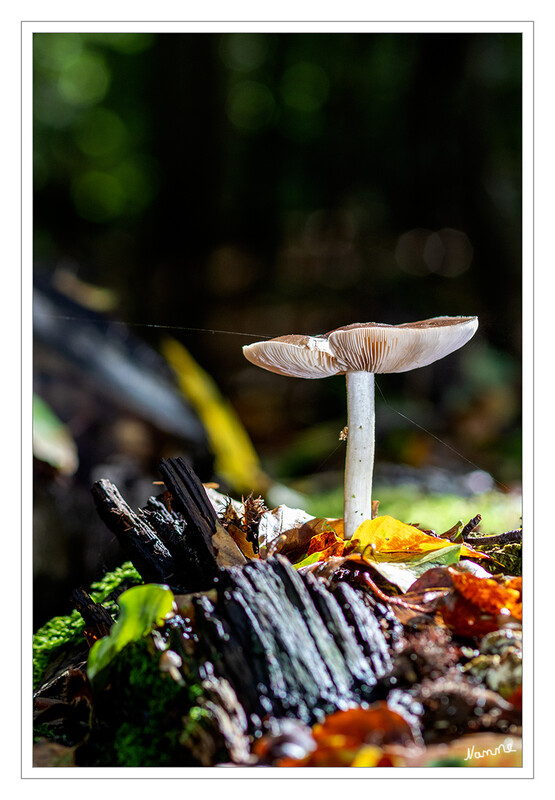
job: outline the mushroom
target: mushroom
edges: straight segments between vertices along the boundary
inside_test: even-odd
[[[315,379],[338,374],[346,374],[348,417],[348,431],[344,491],[344,537],[349,540],[363,521],[372,517],[372,483],[375,435],[374,374],[403,372],[429,365],[463,346],[474,334],[478,326],[478,317],[439,317],[422,321],[393,325],[372,322],[351,324],[318,336],[288,335],[243,346],[243,353],[250,362],[272,372],[286,376]]]

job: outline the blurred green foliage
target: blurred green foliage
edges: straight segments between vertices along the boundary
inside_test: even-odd
[[[154,192],[153,171],[144,147],[145,135],[137,105],[111,107],[109,97],[118,86],[118,65],[125,58],[136,57],[152,46],[153,36],[146,34],[109,34],[46,33],[34,35],[35,192],[64,182],[76,214],[84,220],[100,223],[139,213],[149,204]]]
[[[477,532],[487,535],[520,528],[522,524],[521,498],[496,492],[488,492],[465,498],[454,494],[428,494],[415,487],[402,485],[397,487],[385,486],[375,487],[375,498],[380,501],[379,511],[380,515],[386,514],[409,524],[416,524],[425,529],[431,529],[440,534],[448,530],[460,520],[465,524],[479,514],[483,517]],[[341,517],[343,512],[343,498],[342,487],[333,492],[307,497],[307,511],[318,516],[337,518]]]

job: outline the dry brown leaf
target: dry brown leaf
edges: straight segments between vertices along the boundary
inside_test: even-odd
[[[245,531],[240,527],[232,523],[227,526],[227,531],[246,558],[253,559],[259,558],[258,556],[254,551],[252,543],[249,540]]]

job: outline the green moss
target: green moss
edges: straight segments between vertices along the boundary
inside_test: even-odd
[[[79,612],[75,610],[70,615],[54,617],[37,631],[33,637],[33,688],[36,689],[43,674],[53,656],[64,648],[80,642],[83,634],[84,622]],[[91,585],[90,594],[94,602],[101,602],[111,614],[116,614],[117,606],[114,601],[106,601],[107,597],[124,582],[129,585],[134,585],[143,581],[131,562],[127,562],[105,575],[103,579]]]
[[[131,562],[126,562],[111,572],[106,574],[102,580],[91,584],[90,595],[95,602],[103,602],[108,595],[120,586],[121,583],[125,581],[129,586],[138,584],[143,582],[141,577]]]
[[[202,689],[197,685],[181,687],[167,674],[159,671],[158,663],[161,653],[154,648],[151,637],[127,645],[110,666],[109,688],[95,695],[95,714],[98,726],[91,738],[96,743],[89,755],[92,766],[123,766],[127,767],[191,765],[191,757],[180,743],[183,730],[183,722]]]
[[[509,543],[503,546],[493,546],[476,548],[486,553],[496,560],[501,566],[501,571],[508,575],[519,576],[522,574],[522,542]]]
[[[74,610],[71,615],[55,617],[38,630],[33,638],[33,688],[36,689],[42,676],[52,657],[65,646],[76,644],[82,639],[84,623],[80,613]]]
[[[47,723],[40,723],[42,724],[35,725],[33,729],[33,741],[35,742],[42,738],[51,739],[49,738],[54,738],[55,734],[53,726]]]

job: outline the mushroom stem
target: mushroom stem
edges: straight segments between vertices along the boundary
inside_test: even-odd
[[[348,371],[346,375],[348,415],[348,429],[344,492],[344,539],[351,539],[357,528],[364,520],[372,518],[372,488],[375,436],[374,374],[366,371]]]

